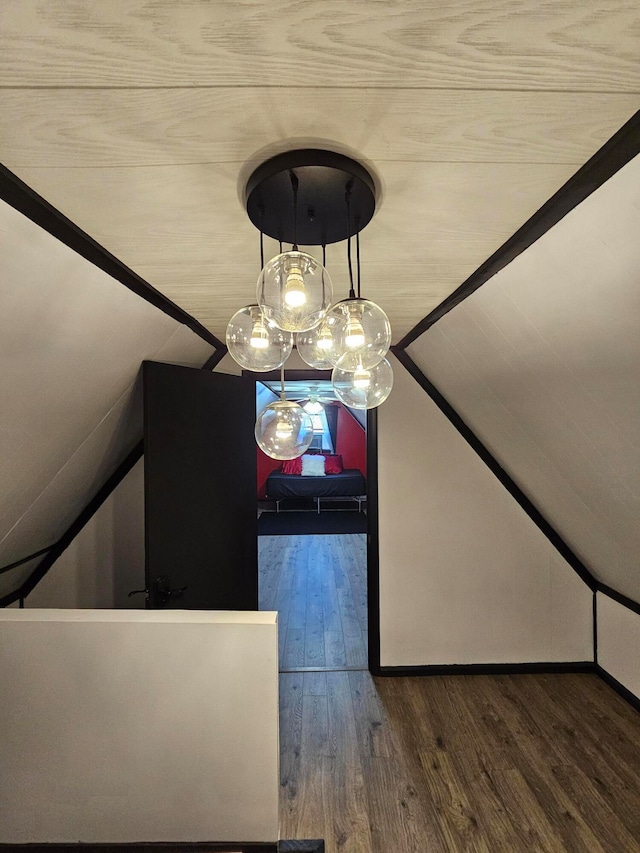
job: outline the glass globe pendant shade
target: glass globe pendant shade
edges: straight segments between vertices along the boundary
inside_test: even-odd
[[[257,299],[260,307],[267,320],[273,322],[280,329],[291,332],[305,332],[317,326],[325,315],[332,301],[332,286],[330,277],[324,266],[310,255],[299,251],[291,251],[276,256],[267,263],[260,274],[257,286]]]
[[[283,365],[292,351],[293,339],[291,334],[280,329],[266,320],[258,305],[250,305],[236,312],[228,323],[226,334],[226,343],[230,354],[237,363],[247,370],[262,372],[273,370]]]
[[[332,383],[336,395],[346,406],[357,409],[371,409],[376,407],[386,400],[392,390],[393,382],[393,372],[390,364],[385,358],[372,367],[367,368],[360,364],[354,369],[344,369],[342,358],[332,372]],[[347,355],[348,361],[352,356]]]
[[[298,404],[285,400],[280,400],[267,405],[258,417],[255,428],[255,435],[257,443],[264,453],[272,458],[283,460],[296,458],[304,453],[310,445],[314,436],[312,419]]]
[[[326,317],[314,328],[306,332],[298,333],[296,337],[296,347],[301,358],[310,366],[316,369],[331,369],[335,364],[332,355],[334,347],[332,330],[335,325],[335,318],[330,324]]]
[[[331,325],[333,344],[330,357],[336,366],[347,353],[352,356],[349,363],[354,366],[342,365],[346,369],[355,370],[358,365],[368,368],[373,367],[384,358],[391,344],[391,328],[387,315],[376,303],[364,298],[348,298],[333,305],[327,315],[326,322]]]

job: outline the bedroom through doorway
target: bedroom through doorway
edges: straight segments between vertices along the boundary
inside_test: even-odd
[[[259,609],[278,611],[279,637],[279,668],[281,672],[359,670],[369,669],[369,617],[368,582],[369,486],[367,426],[367,412],[350,410],[335,398],[329,377],[298,378],[291,378],[288,370],[285,382],[286,398],[310,406],[314,429],[313,442],[303,457],[283,463],[267,456],[257,447],[257,480]],[[256,381],[256,414],[280,395],[279,381],[266,378]]]

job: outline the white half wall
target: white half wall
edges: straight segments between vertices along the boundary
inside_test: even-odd
[[[381,647],[381,666],[413,666],[442,664],[593,661],[592,594],[406,370],[393,356],[394,389],[378,413]]]
[[[278,837],[278,796],[279,790],[277,614],[264,612],[24,610],[0,610],[0,684],[12,686],[0,692],[0,825],[0,843],[98,843],[231,841],[275,842]]]
[[[596,598],[597,606],[598,645],[598,664],[640,700],[640,615],[599,591]]]
[[[25,608],[144,608],[145,600],[143,595],[128,597],[130,590],[145,588],[144,489],[144,463],[142,458],[116,488],[25,600]]]

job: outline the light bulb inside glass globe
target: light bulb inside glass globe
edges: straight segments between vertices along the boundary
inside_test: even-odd
[[[322,264],[309,254],[299,251],[292,251],[280,254],[270,260],[261,271],[257,286],[257,300],[267,320],[273,322],[281,329],[292,332],[304,332],[315,328],[324,317],[331,303],[332,297],[332,286],[330,276]]]
[[[365,344],[365,335],[363,327],[358,318],[350,315],[347,324],[344,340],[346,345],[351,349],[360,348]]]
[[[255,324],[251,332],[250,345],[256,349],[266,349],[269,345],[269,334],[267,329],[261,316]]]
[[[332,306],[328,312],[325,322],[329,325],[332,331],[333,347],[330,357],[335,366],[348,352],[353,355],[348,369],[354,371],[360,363],[365,369],[373,367],[385,357],[391,343],[391,327],[385,312],[371,300],[353,297],[341,301]]]
[[[283,419],[278,419],[276,425],[276,435],[278,439],[288,439],[292,436],[293,432],[293,426],[287,421]]]
[[[317,341],[316,345],[320,350],[327,351],[333,349],[333,341],[330,329],[324,321],[318,328],[317,335]]]
[[[285,293],[284,299],[288,307],[297,308],[305,304],[307,300],[302,273],[298,267],[292,266],[286,280]]]
[[[293,338],[291,334],[282,330],[266,321],[258,305],[250,305],[237,311],[229,321],[226,332],[226,342],[229,353],[238,364],[249,371],[263,372],[273,370],[283,365],[290,354],[293,346]]]
[[[371,377],[371,373],[360,365],[353,373],[353,384],[354,388],[369,388]]]
[[[255,435],[257,443],[264,453],[273,458],[282,460],[295,458],[303,454],[310,445],[313,438],[313,424],[311,418],[298,404],[285,400],[278,400],[265,407],[258,417],[255,428]]]
[[[383,359],[376,365],[367,369],[360,366],[354,369],[345,370],[342,365],[345,358],[344,356],[332,372],[332,382],[337,398],[348,407],[358,409],[370,409],[378,406],[388,398],[393,385],[393,374],[391,366],[387,360]]]
[[[323,319],[320,324],[313,329],[296,334],[296,344],[299,355],[307,364],[316,369],[331,369],[336,365],[333,356],[333,330],[336,325],[336,321],[334,317],[331,322]]]

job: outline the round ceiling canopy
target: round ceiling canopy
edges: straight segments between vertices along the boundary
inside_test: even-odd
[[[315,246],[340,242],[360,231],[370,222],[375,210],[375,186],[372,176],[361,164],[344,155],[322,149],[302,149],[283,153],[268,160],[257,168],[249,178],[245,192],[247,213],[253,224],[266,235],[282,242],[307,246]],[[293,183],[297,183],[297,230],[295,212]],[[349,190],[349,224],[347,220],[347,194]]]

